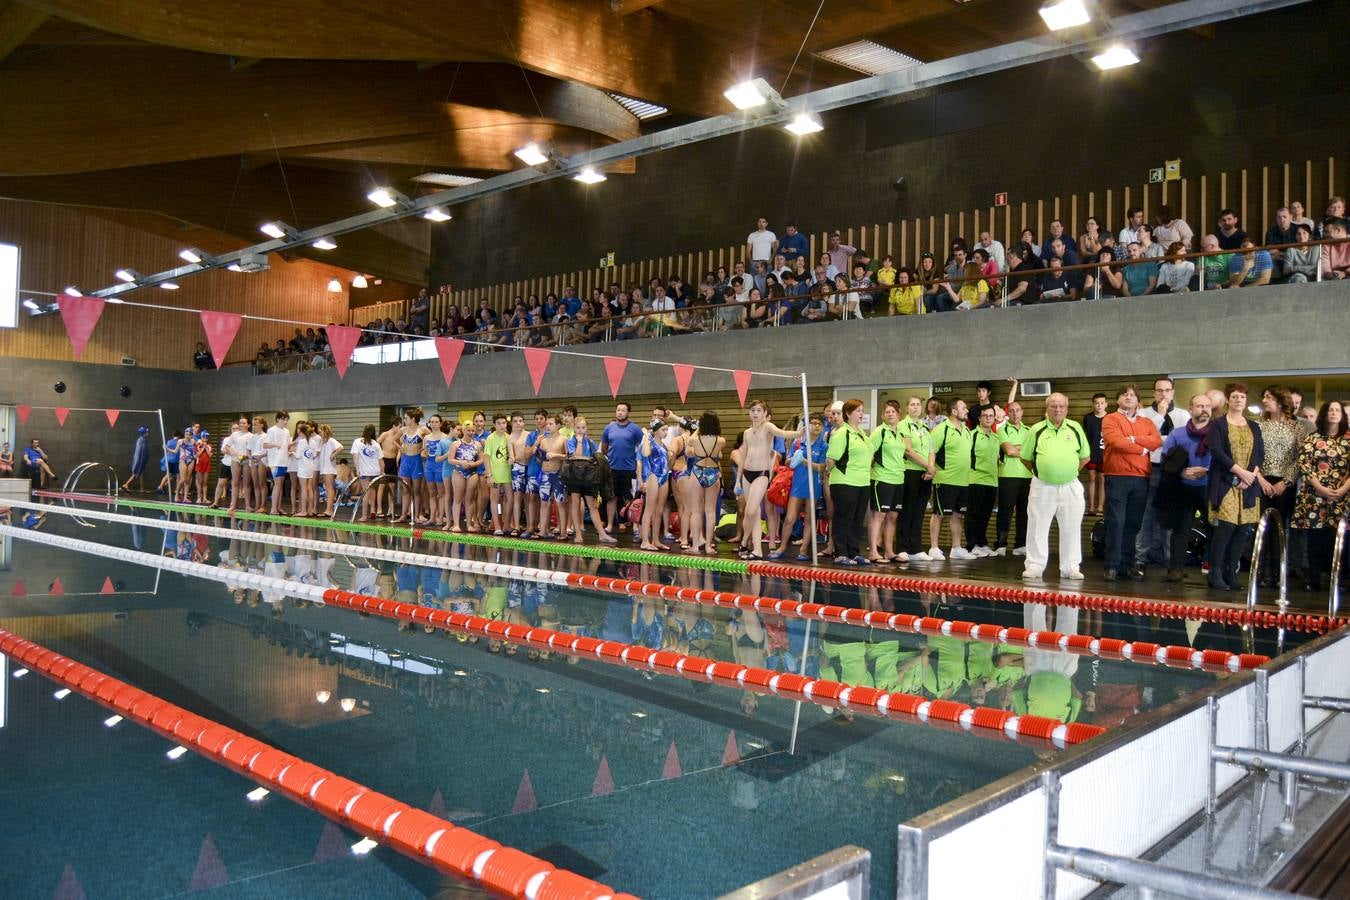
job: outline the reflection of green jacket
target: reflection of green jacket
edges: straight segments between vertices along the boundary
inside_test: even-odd
[[[936,656],[936,661],[922,669],[923,688],[934,697],[950,697],[966,682],[966,649],[969,642],[958,638],[942,635],[930,635],[928,641],[929,647]]]
[[[988,679],[998,686],[1012,686],[1022,679],[1025,673],[1021,663],[1021,654],[1015,651],[1011,652],[997,648],[993,645],[979,642],[971,642],[967,651],[967,676],[971,682],[981,679]],[[1000,667],[997,662],[1006,657],[1009,661]],[[1000,649],[996,656],[995,649]]]
[[[1012,692],[1013,711],[1019,715],[1033,715],[1056,719],[1068,723],[1076,721],[1081,710],[1081,699],[1074,691],[1069,677],[1060,673],[1047,671],[1033,674],[1022,685]]]

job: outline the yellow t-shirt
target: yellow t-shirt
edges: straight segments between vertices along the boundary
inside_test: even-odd
[[[890,293],[890,303],[893,314],[902,315],[914,314],[918,311],[922,290],[918,284],[910,284],[905,286],[893,287]]]

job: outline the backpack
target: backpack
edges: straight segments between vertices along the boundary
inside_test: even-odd
[[[786,507],[789,501],[794,471],[787,466],[779,465],[776,470],[764,497],[767,501],[779,507]]]

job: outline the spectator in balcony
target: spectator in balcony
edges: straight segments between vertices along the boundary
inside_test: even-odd
[[[886,255],[882,260],[881,264],[871,276],[873,281],[878,287],[891,288],[895,284],[897,273],[892,256]],[[885,308],[888,304],[889,290],[876,292],[874,304]]]
[[[305,352],[305,341],[303,331],[299,328],[294,328],[294,335],[287,344],[289,352],[298,354]]]
[[[849,263],[851,258],[857,251],[856,247],[841,242],[841,232],[836,229],[831,233],[827,252],[830,258],[830,262],[836,273],[851,271]]]
[[[1158,266],[1156,262],[1144,260],[1140,243],[1136,241],[1129,244],[1127,251],[1127,264],[1124,268],[1124,278],[1127,296],[1137,297],[1152,293],[1156,285]]]
[[[716,270],[714,276],[713,284],[716,294],[720,296],[722,292],[730,283],[730,274],[725,266],[719,265]]]
[[[1166,260],[1160,265],[1155,293],[1189,293],[1189,286],[1196,273],[1194,264],[1183,256],[1187,250],[1182,242],[1178,240],[1172,242],[1168,249]]]
[[[980,232],[978,240],[977,247],[982,248],[987,252],[989,259],[997,265],[997,272],[1003,272],[1007,268],[1005,246],[1000,242],[993,239],[989,230]]]
[[[855,266],[860,262],[863,264],[866,275],[875,282],[875,275],[880,267],[880,261],[872,259],[870,252],[860,247],[855,253],[853,257],[853,263]]]
[[[857,300],[856,308],[858,317],[865,315],[871,315],[875,305],[875,295],[872,291],[874,283],[865,261],[855,259],[853,267],[853,277],[849,284],[852,294]]]
[[[1060,256],[1051,256],[1048,261],[1049,271],[1041,276],[1041,301],[1056,301],[1077,300],[1079,296],[1077,288],[1070,277],[1070,273],[1063,271],[1063,262]]]
[[[542,304],[544,319],[549,322],[553,322],[556,318],[561,307],[558,296],[552,292],[546,294]]]
[[[1127,220],[1125,225],[1119,232],[1116,238],[1116,247],[1127,248],[1130,243],[1139,241],[1138,230],[1140,226],[1144,224],[1144,213],[1141,207],[1134,206],[1127,209]]]
[[[644,321],[640,304],[630,300],[628,310],[624,317],[618,321],[615,332],[617,340],[631,340],[641,337],[644,327]]]
[[[1109,246],[1102,246],[1097,253],[1097,267],[1089,271],[1085,278],[1083,297],[1087,299],[1099,300],[1125,296],[1124,277],[1123,272],[1116,262],[1113,249]],[[1107,236],[1105,241],[1110,242],[1111,238]]]
[[[675,301],[667,294],[664,286],[657,284],[654,289],[651,311],[656,314],[653,318],[657,335],[669,334],[674,328],[676,321],[675,311],[677,307]]]
[[[745,327],[745,312],[744,305],[737,293],[740,286],[738,279],[722,291],[723,302],[718,307],[716,313],[718,321],[722,330]]]
[[[1284,251],[1283,268],[1286,283],[1304,283],[1316,280],[1321,248],[1308,245],[1312,238],[1312,226],[1301,222],[1294,225],[1295,241],[1304,246],[1292,247]]]
[[[1024,228],[1021,233],[1019,239],[1019,243],[1023,244],[1029,252],[1031,256],[1035,258],[1036,268],[1040,267],[1041,244],[1037,242],[1034,230],[1030,228]]]
[[[1236,250],[1241,248],[1243,242],[1248,236],[1239,226],[1238,218],[1236,212],[1230,208],[1225,208],[1220,212],[1218,220],[1218,229],[1216,234],[1220,248],[1226,250]]]
[[[529,314],[529,322],[530,326],[526,339],[527,346],[535,347],[551,347],[556,345],[556,340],[550,327],[544,322],[541,309],[534,309]]]
[[[804,256],[798,256],[792,263],[793,272],[795,273],[799,284],[809,284],[812,279],[812,273],[808,259]]]
[[[202,342],[197,342],[193,357],[194,365],[197,370],[207,370],[216,368],[213,357]]]
[[[266,360],[270,360],[273,356],[273,350],[266,342],[262,342],[258,351],[255,357],[255,361],[262,362]]]
[[[1275,212],[1275,221],[1266,232],[1264,243],[1268,246],[1296,243],[1297,239],[1294,228],[1292,213],[1288,207],[1281,206]],[[1284,269],[1284,250],[1270,248],[1269,252],[1275,267],[1274,279],[1281,281],[1286,280],[1288,274]]]
[[[1078,247],[1080,255],[1084,258],[1096,258],[1102,247],[1102,240],[1103,236],[1100,230],[1100,224],[1096,216],[1089,216],[1085,223],[1085,231],[1078,239]]]
[[[835,278],[841,273],[832,263],[829,252],[823,252],[814,270],[814,277],[813,284],[818,284],[823,282],[827,282],[833,286]]]
[[[1066,232],[1063,222],[1058,219],[1053,219],[1049,224],[1049,235],[1046,242],[1051,245],[1057,240],[1061,241],[1066,249],[1077,253],[1077,244],[1074,238]]]
[[[1231,254],[1229,262],[1229,288],[1267,285],[1272,281],[1273,265],[1270,253],[1263,249],[1257,249],[1254,241],[1246,237],[1240,245],[1241,253]]]
[[[1139,241],[1141,248],[1141,256],[1146,259],[1157,259],[1165,256],[1165,246],[1159,244],[1154,241],[1152,225],[1143,224],[1138,228]]]
[[[1085,278],[1081,269],[1071,268],[1079,265],[1082,261],[1075,248],[1069,245],[1061,238],[1056,238],[1050,242],[1050,250],[1044,262],[1048,268],[1049,259],[1053,258],[1058,259],[1063,267],[1070,268],[1065,274],[1071,286],[1081,293]]]
[[[827,321],[830,317],[830,310],[833,299],[833,289],[831,284],[827,281],[812,287],[804,305],[802,306],[799,320],[805,322],[814,322]]]
[[[949,309],[946,303],[947,296],[940,281],[942,276],[936,265],[935,256],[929,251],[922,252],[916,280],[920,286],[925,310],[930,313],[945,311]]]
[[[1317,239],[1323,239],[1329,236],[1327,232],[1327,227],[1331,219],[1339,218],[1344,219],[1346,215],[1346,206],[1344,198],[1334,194],[1328,200],[1322,221],[1316,228],[1314,234]]]
[[[581,300],[577,294],[575,286],[570,284],[564,287],[563,296],[560,301],[562,306],[570,317],[575,319],[578,311],[581,307]]]
[[[841,273],[834,280],[834,289],[831,296],[832,302],[829,308],[830,314],[836,319],[862,318],[858,302],[859,295],[849,290],[849,282],[846,276]]]
[[[913,272],[907,267],[903,267],[896,272],[895,286],[889,291],[889,306],[891,315],[912,315],[917,313],[921,307],[922,299],[922,289],[916,280]]]
[[[785,233],[779,243],[779,250],[789,264],[795,265],[798,259],[806,260],[809,249],[809,243],[806,236],[799,233],[795,222],[789,221],[785,227]]]
[[[427,289],[423,288],[418,291],[417,297],[412,300],[409,311],[410,322],[413,328],[420,326],[425,333],[430,331],[430,300]]]
[[[1347,220],[1342,217],[1336,217],[1326,221],[1323,226],[1326,239],[1341,240],[1336,244],[1325,244],[1321,246],[1319,267],[1323,279],[1336,280],[1343,280],[1350,277],[1350,242],[1344,242],[1347,235]]]
[[[1000,272],[998,265],[994,262],[985,248],[977,246],[972,252],[971,259],[981,267],[981,276],[990,286],[991,301],[996,302],[1000,294],[1001,282],[998,276]]]
[[[749,279],[746,283],[748,287],[754,287],[760,290],[761,295],[766,294],[768,285],[767,278],[768,272],[766,263],[762,261],[755,261],[752,265],[752,273]]]
[[[1296,200],[1290,202],[1289,206],[1291,214],[1291,221],[1296,225],[1301,223],[1307,224],[1311,233],[1315,233],[1316,225],[1312,219],[1307,216],[1305,207],[1302,201]]]
[[[1221,250],[1218,237],[1213,234],[1206,234],[1201,241],[1201,251],[1214,254],[1203,257],[1200,266],[1203,282],[1203,290],[1218,289],[1227,286],[1229,278],[1229,261],[1232,254],[1216,252]]]
[[[768,223],[766,218],[761,216],[756,221],[756,228],[748,236],[746,240],[747,258],[753,262],[764,262],[767,270],[768,263],[772,260],[778,245],[778,240],[776,234],[768,229]]]
[[[1027,244],[1020,242],[1008,248],[1007,257],[1010,268],[1004,303],[1009,306],[1017,306],[1034,304],[1040,301],[1040,278],[1036,275],[1027,273],[1037,268],[1039,262]]]
[[[1169,247],[1172,243],[1180,241],[1188,252],[1192,246],[1194,232],[1185,220],[1177,216],[1170,205],[1164,204],[1159,207],[1153,217],[1154,227],[1152,236],[1155,243],[1164,247]]]

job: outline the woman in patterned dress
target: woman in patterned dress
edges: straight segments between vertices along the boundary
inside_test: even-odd
[[[1209,550],[1210,571],[1208,581],[1210,588],[1234,591],[1241,590],[1238,580],[1240,562],[1261,515],[1259,500],[1262,492],[1257,480],[1263,474],[1265,459],[1262,433],[1245,416],[1248,389],[1245,383],[1233,382],[1224,386],[1228,412],[1226,416],[1212,421],[1208,442],[1212,455],[1209,486],[1209,500],[1214,527]]]
[[[1304,433],[1296,419],[1292,396],[1288,388],[1271,384],[1264,390],[1261,401],[1262,412],[1257,424],[1263,439],[1265,454],[1263,470],[1256,476],[1262,495],[1260,499],[1262,516],[1270,508],[1277,509],[1287,542],[1294,501],[1297,476],[1297,460]],[[1278,547],[1272,543],[1266,552],[1262,570],[1265,574],[1261,585],[1272,587],[1278,585]]]
[[[1350,442],[1345,413],[1341,403],[1331,400],[1322,405],[1316,421],[1316,430],[1304,440],[1298,456],[1298,472],[1301,478],[1293,512],[1292,527],[1306,530],[1309,561],[1308,579],[1304,590],[1319,591],[1321,574],[1329,568],[1335,529],[1339,520],[1347,511],[1347,496],[1350,492]]]

